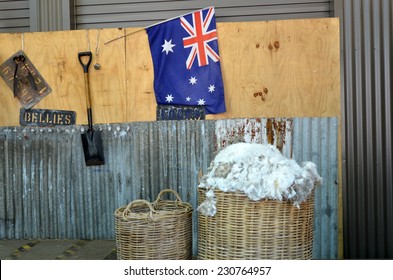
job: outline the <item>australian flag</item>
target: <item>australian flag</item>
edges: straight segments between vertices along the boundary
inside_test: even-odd
[[[168,20],[146,28],[150,46],[154,69],[154,89],[157,103],[168,105],[199,105],[204,107],[207,114],[216,114],[226,112],[225,104],[223,83],[220,62],[214,7],[205,8],[183,16]]]

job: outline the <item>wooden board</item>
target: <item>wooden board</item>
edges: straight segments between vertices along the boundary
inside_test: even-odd
[[[0,126],[4,126],[17,125],[19,122],[19,110],[21,106],[18,100],[14,98],[13,93],[9,88],[2,78],[0,78]],[[18,50],[22,48],[21,41],[22,34],[15,33],[13,34],[0,34],[0,64],[2,64],[11,56],[15,54]]]
[[[86,97],[84,85],[84,77],[82,65],[78,62],[78,52],[90,50],[93,54],[92,62],[89,68],[90,85],[93,113],[93,119],[94,123],[121,122],[126,122],[126,112],[124,108],[126,102],[125,79],[125,58],[124,45],[121,41],[113,43],[110,49],[103,47],[106,40],[124,34],[124,30],[114,29],[102,29],[98,30],[91,30],[27,33],[23,34],[23,41],[24,51],[32,61],[38,70],[52,88],[52,92],[33,108],[64,110],[71,110],[77,112],[77,124],[87,124],[86,103]],[[12,91],[5,87],[4,81],[0,81],[1,92],[0,92],[2,107],[9,108],[7,113],[0,111],[0,125],[18,125],[18,115],[20,104],[13,97]],[[19,35],[15,48],[6,55],[1,51],[2,62],[21,48],[21,39]],[[100,70],[95,70],[93,65],[98,62],[101,66]],[[0,33],[1,43],[5,38]],[[98,52],[96,50],[98,41]]]
[[[216,115],[207,115],[206,119],[214,119],[248,117],[325,117],[340,115],[340,75],[339,22],[336,18],[259,22],[218,23],[217,27],[227,109],[227,113]],[[125,29],[107,29],[9,34],[0,34],[0,63],[22,48],[52,88],[52,92],[34,108],[77,111],[77,124],[87,124],[86,107],[82,67],[78,61],[77,54],[81,51],[91,50],[93,54],[93,62],[89,70],[94,123],[115,123],[139,121],[154,121],[156,117],[156,105],[153,87],[153,67],[146,32],[140,28],[129,28]],[[20,104],[13,97],[12,91],[0,80],[0,126],[18,125]],[[107,44],[103,43],[128,33],[132,34]],[[100,63],[100,70],[95,70],[93,64]]]
[[[338,116],[340,112],[340,75],[339,30],[338,19],[322,19],[320,20],[305,20],[299,21],[293,20],[250,23],[232,23],[219,25],[219,38],[226,97],[227,113],[210,117],[214,118],[253,117],[315,117]]]
[[[126,59],[126,75],[128,79],[127,86],[127,104],[126,108],[127,112],[127,119],[133,121],[151,121],[156,120],[156,104],[153,86],[154,72],[147,35],[143,28],[128,28],[125,34],[131,34],[126,37],[126,50],[127,54]]]

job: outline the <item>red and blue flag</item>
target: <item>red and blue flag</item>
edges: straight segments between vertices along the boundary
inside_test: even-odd
[[[148,36],[154,69],[154,88],[157,104],[176,105],[204,106],[205,110],[207,114],[216,114],[226,112],[225,103],[223,81],[222,77],[218,44],[214,7],[205,8],[146,28]]]

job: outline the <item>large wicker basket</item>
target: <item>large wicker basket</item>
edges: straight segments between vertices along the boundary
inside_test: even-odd
[[[189,203],[183,202],[177,192],[169,189],[160,192],[156,200],[152,203],[145,200],[134,200],[126,206],[119,208],[115,211],[115,219],[117,259],[126,260],[140,260],[144,259],[149,260],[159,259],[174,260],[183,260],[192,258],[192,207]],[[163,200],[161,196],[165,193],[175,194],[176,200]]]
[[[205,259],[312,259],[314,212],[314,191],[307,201],[301,203],[299,208],[295,207],[292,202],[271,200],[253,201],[243,194],[239,193],[226,193],[219,190],[214,190],[217,201],[217,212],[215,216],[211,217],[198,214],[198,259]],[[205,199],[205,189],[199,188],[198,204],[200,205]]]

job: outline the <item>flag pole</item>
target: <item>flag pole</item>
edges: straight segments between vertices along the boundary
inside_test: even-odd
[[[182,17],[189,14],[190,13],[187,13],[177,16],[171,18],[160,22],[149,25],[143,28],[117,37],[108,41],[104,42],[104,46],[105,45],[117,40],[128,36],[139,32],[151,27],[167,22],[175,19],[178,18]],[[196,11],[206,10],[204,9],[215,8],[212,6],[198,10]]]
[[[112,42],[125,37],[139,32],[145,30],[145,28],[141,29],[140,29],[126,34],[121,36],[119,36],[115,38],[108,41],[104,42],[104,45],[108,44]]]

